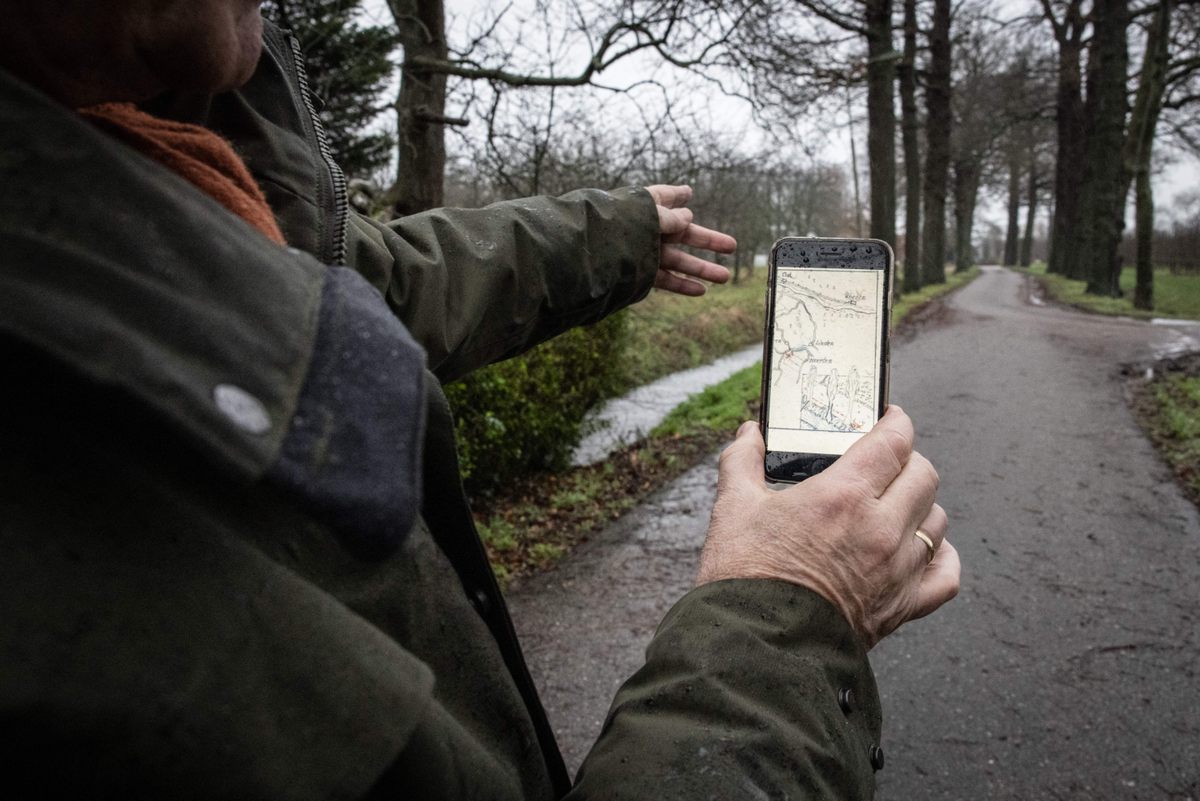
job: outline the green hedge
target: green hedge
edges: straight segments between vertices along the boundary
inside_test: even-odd
[[[621,356],[627,340],[627,316],[621,312],[592,327],[573,329],[521,356],[481,369],[445,387],[455,418],[462,473],[470,494],[484,494],[530,471],[563,468],[581,437],[582,417],[593,404],[619,390],[622,370]]]

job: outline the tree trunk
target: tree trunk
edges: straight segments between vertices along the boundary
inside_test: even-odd
[[[1024,234],[1021,245],[1020,254],[1020,266],[1029,267],[1032,262],[1032,247],[1038,195],[1038,186],[1037,157],[1035,148],[1031,141],[1029,151],[1028,176],[1026,204],[1026,216]]]
[[[863,219],[860,186],[860,178],[858,165],[857,152],[853,122],[853,116],[849,86],[846,86],[846,100],[848,120],[848,130],[850,143],[851,171],[853,182],[853,186],[855,217],[855,236],[861,238],[863,234]]]
[[[930,58],[926,90],[926,123],[927,141],[923,191],[924,221],[922,243],[922,283],[926,285],[945,282],[945,212],[946,192],[951,150],[951,45],[950,38],[951,0],[934,0],[933,23],[929,33]]]
[[[1018,154],[1014,153],[1009,157],[1008,196],[1007,221],[1003,262],[1004,266],[1015,266],[1018,262],[1018,258],[1020,226],[1019,218],[1021,181],[1021,161]]]
[[[1147,36],[1145,55],[1137,94],[1125,142],[1126,187],[1130,178],[1136,177],[1135,201],[1136,213],[1136,283],[1134,297],[1134,307],[1147,310],[1153,308],[1153,262],[1152,245],[1154,222],[1154,210],[1150,171],[1152,150],[1157,122],[1162,106],[1169,56],[1170,0],[1161,0]]]
[[[1136,283],[1133,301],[1135,308],[1146,310],[1153,309],[1153,250],[1152,246],[1154,223],[1154,205],[1150,170],[1138,171],[1136,186]]]
[[[444,124],[445,118],[446,74],[414,69],[408,66],[417,57],[447,60],[448,54],[444,23],[445,14],[443,0],[387,0],[396,25],[405,58],[396,108],[398,150],[396,182],[391,192],[393,211],[398,217],[443,205],[445,162]]]
[[[964,271],[970,268],[973,262],[972,243],[973,221],[979,185],[981,168],[977,162],[960,161],[955,164],[954,178],[955,228],[955,259],[956,271]]]
[[[1071,251],[1071,243],[1079,222],[1078,200],[1083,169],[1084,131],[1084,112],[1081,65],[1083,23],[1080,11],[1081,0],[1074,0],[1069,7],[1061,29],[1055,30],[1059,49],[1057,76],[1056,107],[1056,125],[1057,147],[1054,192],[1054,213],[1051,227],[1047,271],[1053,273],[1068,275],[1068,258]]]
[[[1127,31],[1129,20],[1128,0],[1096,0],[1093,7],[1093,36],[1089,58],[1087,107],[1088,111],[1087,160],[1082,198],[1085,215],[1082,220],[1086,241],[1081,242],[1081,258],[1088,273],[1087,293],[1115,297],[1122,295],[1119,285],[1120,266],[1117,251],[1123,234],[1126,190],[1123,156],[1126,116],[1126,87],[1128,62]]]
[[[905,231],[903,290],[907,292],[918,291],[921,286],[920,233],[921,170],[919,137],[920,123],[918,116],[916,96],[916,37],[917,31],[916,0],[904,0],[904,55],[899,70],[902,119],[902,134],[906,188]]]
[[[868,53],[867,75],[868,91],[868,154],[871,189],[871,210],[870,235],[895,247],[895,131],[896,125],[894,105],[895,62],[892,44],[892,0],[866,0],[866,18]]]

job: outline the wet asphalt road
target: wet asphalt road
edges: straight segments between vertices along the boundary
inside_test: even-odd
[[[1173,349],[1200,349],[1200,328],[1167,326],[1087,315],[1027,301],[1024,277],[1007,271],[988,269],[894,349],[892,398],[915,418],[918,449],[930,457],[943,476],[939,500],[951,514],[950,537],[963,555],[963,593],[934,617],[907,625],[871,652],[883,700],[886,767],[879,775],[879,800],[926,799],[1200,799],[1200,522],[1126,409],[1120,366]],[[643,649],[663,613],[690,586],[712,499],[716,455],[574,553],[565,563],[510,593],[514,617],[571,769],[585,756],[617,687],[641,662]]]

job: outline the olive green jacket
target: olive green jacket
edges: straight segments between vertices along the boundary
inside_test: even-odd
[[[464,211],[434,211],[382,225],[348,212],[341,175],[328,160],[291,38],[269,28],[259,71],[242,92],[173,104],[232,139],[264,188],[292,249],[278,248],[186,182],[98,131],[11,76],[0,71],[0,567],[0,748],[7,793],[133,798],[374,798],[473,799],[870,798],[880,718],[873,678],[859,642],[832,606],[804,589],[778,582],[730,581],[701,587],[678,601],[649,646],[645,666],[624,686],[573,788],[565,772],[462,495],[449,412],[438,384],[628,304],[647,293],[657,268],[658,234],[653,202],[643,190],[588,191]]]

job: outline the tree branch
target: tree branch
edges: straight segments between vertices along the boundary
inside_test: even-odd
[[[660,47],[665,44],[664,40],[656,36],[641,23],[620,22],[614,25],[603,36],[599,47],[582,71],[572,76],[536,75],[520,74],[500,68],[489,68],[464,60],[443,60],[419,56],[406,59],[404,68],[417,72],[446,74],[469,79],[481,79],[516,87],[565,87],[586,85],[596,75],[602,72],[617,61],[638,51]],[[633,33],[636,38],[635,43],[609,55],[610,49],[627,33]]]
[[[800,0],[801,5],[822,19],[844,30],[864,36],[868,34],[868,30],[853,18],[847,17],[834,10],[820,0]]]
[[[1193,103],[1200,102],[1200,93],[1195,93],[1173,98],[1169,101],[1164,101],[1163,106],[1164,109],[1178,110]]]

